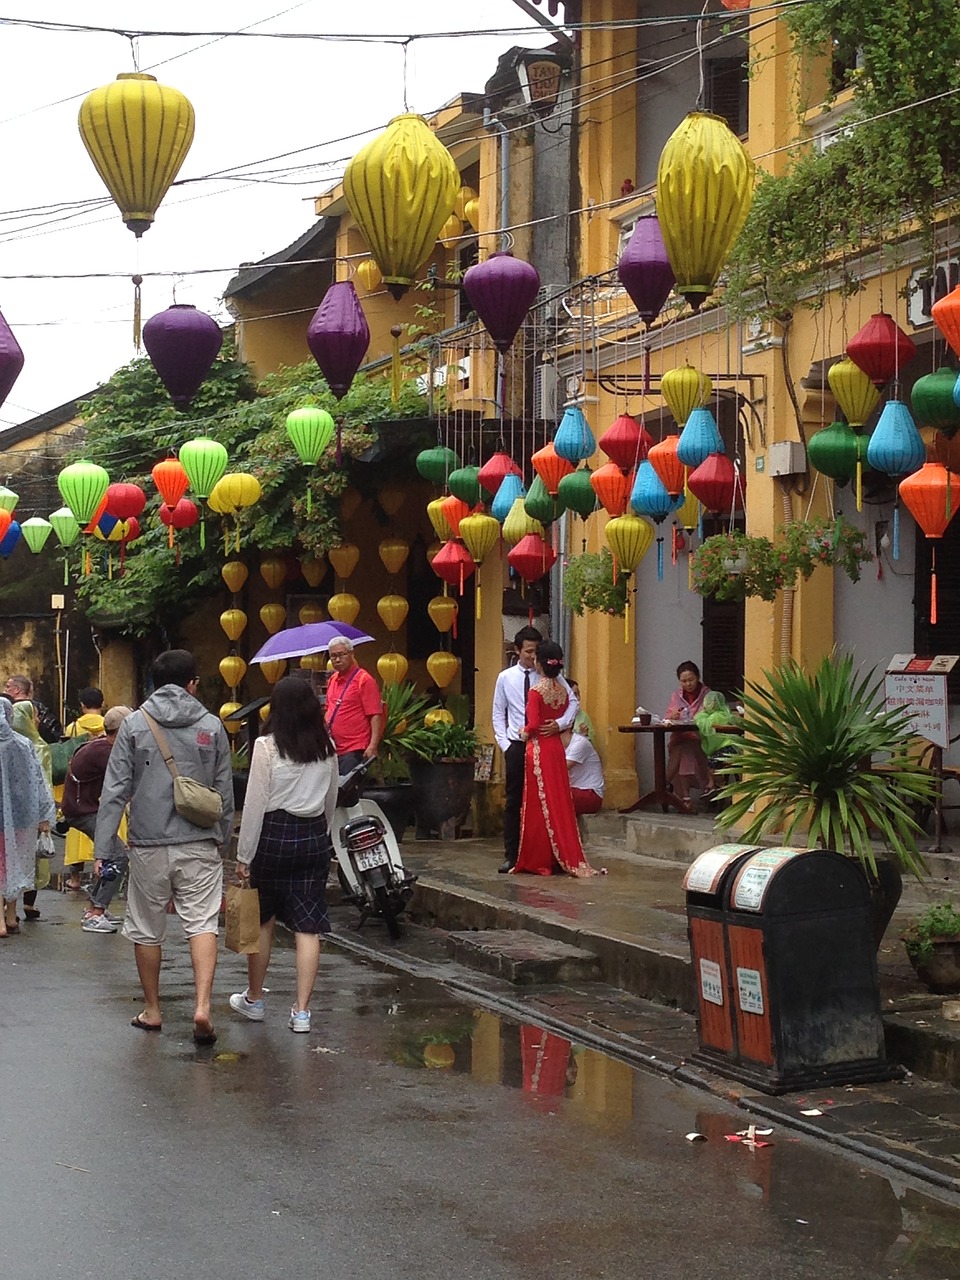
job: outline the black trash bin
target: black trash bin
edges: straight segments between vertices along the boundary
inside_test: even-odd
[[[757,851],[738,861],[731,875],[724,876],[722,924],[731,1019],[731,1046],[728,1050],[702,1038],[696,1061],[772,1094],[822,1085],[856,1083],[895,1078],[903,1072],[886,1061],[868,883],[859,863],[834,851],[775,848]]]

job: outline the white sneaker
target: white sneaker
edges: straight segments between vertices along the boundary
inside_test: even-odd
[[[291,1009],[289,1024],[290,1029],[294,1032],[299,1033],[309,1033],[311,1029],[311,1014],[309,1010],[301,1010]]]
[[[86,932],[115,934],[118,930],[118,924],[111,921],[104,915],[92,915],[85,918],[82,924],[82,931]]]
[[[254,1001],[249,1000],[246,992],[233,994],[228,998],[231,1009],[252,1021],[262,1022],[264,1018],[264,1002],[262,998]]]

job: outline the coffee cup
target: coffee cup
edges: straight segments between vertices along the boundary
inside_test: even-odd
[[[651,723],[652,717],[650,713],[641,713],[637,718],[641,725],[650,725]]]

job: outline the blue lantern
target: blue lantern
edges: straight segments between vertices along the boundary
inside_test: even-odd
[[[926,459],[926,448],[910,412],[905,403],[892,399],[884,406],[877,424],[870,438],[867,450],[867,464],[875,470],[893,476],[905,476],[919,469]]]
[[[502,526],[509,514],[516,499],[525,497],[526,491],[519,476],[513,473],[508,473],[500,483],[490,508],[490,512]]]
[[[0,541],[0,557],[6,560],[15,548],[21,537],[21,525],[16,521],[12,521],[3,537]]]
[[[629,504],[637,515],[648,517],[659,525],[680,503],[671,496],[650,462],[644,461],[639,465]]]
[[[676,452],[679,460],[688,468],[695,469],[712,454],[724,454],[725,450],[714,416],[709,409],[701,407],[691,411],[679,439]]]
[[[576,406],[568,406],[565,410],[553,442],[556,453],[562,458],[575,465],[580,461],[590,458],[596,450],[596,443],[593,434],[581,409]]]

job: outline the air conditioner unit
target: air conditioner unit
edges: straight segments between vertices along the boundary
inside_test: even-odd
[[[851,136],[854,130],[852,124],[841,128],[822,132],[815,135],[813,139],[814,149],[818,155],[822,154],[839,140]]]
[[[534,368],[533,383],[533,417],[538,420],[554,421],[558,419],[559,385],[559,376],[554,363],[543,363]]]

